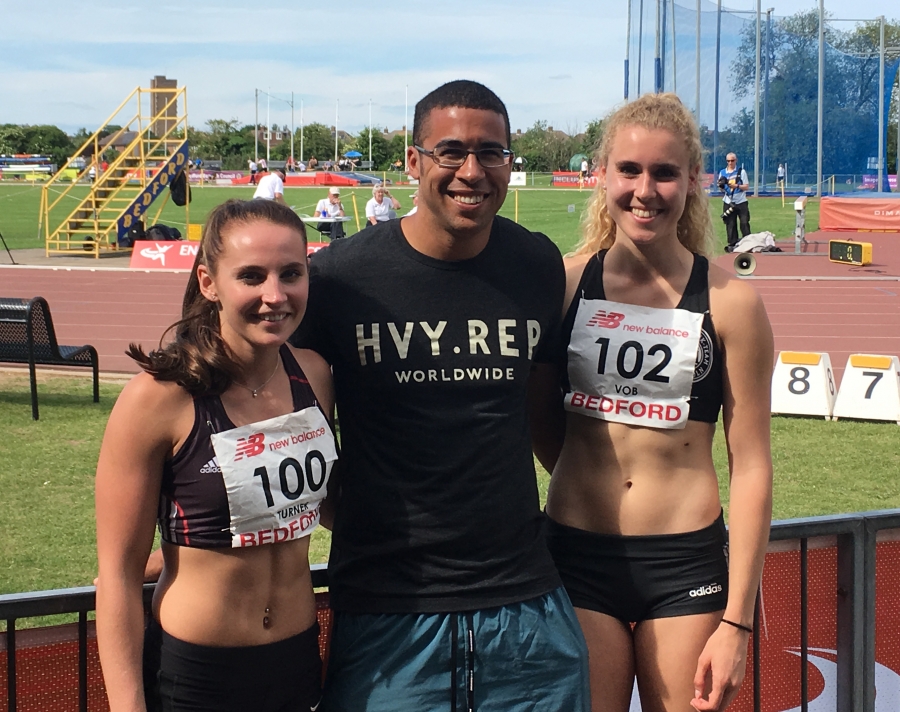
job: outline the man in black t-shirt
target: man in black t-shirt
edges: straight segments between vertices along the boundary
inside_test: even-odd
[[[527,399],[530,377],[551,373],[565,282],[560,253],[549,240],[496,215],[507,193],[510,170],[509,123],[504,105],[490,90],[475,82],[457,81],[438,88],[417,104],[408,171],[419,183],[417,213],[381,224],[318,252],[313,265],[308,310],[294,343],[320,352],[333,367],[342,446],[342,479],[336,506],[330,562],[331,602],[336,613],[322,712],[456,709],[457,701],[481,712],[512,712],[536,709],[587,712],[587,653],[578,623],[547,551],[530,444]]]

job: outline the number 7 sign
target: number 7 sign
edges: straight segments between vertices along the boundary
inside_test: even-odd
[[[849,357],[833,412],[834,419],[843,418],[893,421],[900,424],[900,359],[896,356],[854,354]]]

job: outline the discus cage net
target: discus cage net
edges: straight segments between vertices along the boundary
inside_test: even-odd
[[[708,0],[628,0],[628,38],[625,63],[625,100],[657,91],[675,92],[698,118],[706,154],[706,172],[714,173],[724,166],[725,153],[734,152],[760,190],[775,187],[778,164],[786,165],[789,184],[814,186],[825,178],[834,189],[890,190],[886,168],[889,116],[897,117],[900,94],[895,85],[900,63],[900,26],[881,20],[844,20],[824,13],[823,118],[821,157],[818,150],[819,48],[819,10],[815,8],[786,17],[775,16],[775,9],[730,10]]]

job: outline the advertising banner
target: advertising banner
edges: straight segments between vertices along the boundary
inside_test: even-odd
[[[159,242],[142,240],[134,243],[130,264],[130,268],[146,270],[151,269],[180,270],[191,271],[199,248],[199,242],[181,241],[171,241]]]

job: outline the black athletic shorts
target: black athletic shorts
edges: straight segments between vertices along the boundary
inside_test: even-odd
[[[630,624],[650,619],[720,611],[726,607],[728,587],[727,544],[723,515],[712,524],[698,531],[668,535],[624,536],[599,534],[559,524],[548,517],[547,539],[550,550],[570,599],[575,607],[600,612]]]
[[[221,648],[193,644],[177,639],[163,631],[160,655],[159,692],[164,712],[246,712],[294,712],[316,709],[321,697],[322,666],[318,642],[319,627],[317,622],[311,628],[290,638],[265,645]]]

